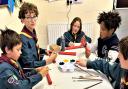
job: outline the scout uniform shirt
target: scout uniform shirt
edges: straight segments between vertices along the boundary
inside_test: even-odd
[[[46,61],[44,60],[39,59],[38,50],[37,46],[36,45],[38,40],[36,36],[36,32],[34,29],[32,34],[31,30],[30,32],[25,26],[21,32],[20,37],[21,35],[22,45],[22,50],[21,48],[22,53],[20,59],[18,60],[20,64],[22,67],[22,68],[29,67],[34,68],[46,65]],[[44,49],[40,49],[41,54],[45,53],[45,50]]]
[[[32,87],[38,83],[38,82],[42,80],[42,78],[41,74],[40,74],[35,71],[25,74],[27,75],[23,74],[22,69],[21,70],[19,66],[18,68],[18,65],[13,62],[8,58],[6,56],[2,56],[1,58],[0,56],[0,89],[32,89]]]

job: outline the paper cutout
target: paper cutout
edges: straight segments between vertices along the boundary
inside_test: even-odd
[[[14,6],[15,4],[14,0],[8,0],[8,7],[9,11],[13,13],[14,10]]]

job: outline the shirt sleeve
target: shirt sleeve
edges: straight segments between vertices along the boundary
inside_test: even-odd
[[[119,52],[118,52],[118,47],[117,46],[113,46],[111,47],[111,50],[108,51],[108,58],[110,59],[110,62],[115,62],[118,57]],[[97,50],[97,45],[98,45],[98,42],[96,42],[94,44],[90,44],[88,43],[89,46],[91,50],[92,53],[91,53],[91,55],[89,56],[89,58],[88,58],[89,60],[94,60],[100,57],[97,57],[97,55],[95,54]],[[93,53],[93,54],[92,54]]]
[[[97,70],[99,70],[103,73],[108,77],[109,77],[113,80],[119,80],[116,78],[119,78],[120,68],[119,64],[117,63],[113,63],[113,64],[106,61],[101,58],[98,58],[94,61],[89,61],[88,59],[87,64],[87,68],[91,68]]]
[[[4,77],[4,83],[7,88],[8,89],[32,89],[32,87],[38,83],[38,82],[42,80],[42,76],[38,73],[29,77],[28,77],[25,79],[20,79],[10,70],[6,70],[6,71],[5,76],[6,75],[6,77]],[[8,73],[10,74],[6,74],[6,73]]]
[[[33,50],[34,48],[32,48],[33,45],[26,40],[25,40],[25,38],[22,38],[22,43],[24,44],[22,45],[22,53],[19,61],[21,63],[24,63],[20,65],[23,65],[24,68],[26,65],[27,67],[39,67],[39,66],[43,66],[46,65],[46,61],[45,60],[39,60],[37,56],[38,56],[36,52],[36,50]],[[42,50],[42,53],[44,50]],[[35,49],[36,49],[36,48]],[[22,62],[21,62],[22,61]]]
[[[108,55],[109,60],[110,58],[110,62],[115,62],[118,57],[119,52],[114,50],[109,50]]]
[[[38,61],[34,61],[33,63],[35,68],[38,67],[47,65],[46,64],[46,60],[42,60]]]

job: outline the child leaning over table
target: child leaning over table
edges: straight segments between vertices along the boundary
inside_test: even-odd
[[[22,44],[20,36],[14,31],[9,29],[5,29],[7,30],[0,30],[1,31],[0,38],[0,46],[3,53],[2,54],[0,58],[0,89],[32,89],[32,87],[38,83],[38,82],[42,80],[42,79],[48,72],[48,67],[41,67],[37,68],[34,70],[26,74],[24,74],[18,62],[18,59],[21,53],[21,50]]]
[[[98,57],[102,58],[110,62],[116,62],[114,61],[118,62],[118,59],[117,58],[119,53],[118,50],[119,49],[118,46],[119,40],[115,32],[120,25],[121,23],[121,17],[118,12],[114,11],[110,11],[108,12],[103,12],[99,14],[97,21],[100,26],[100,36],[97,41],[98,42],[96,42],[93,44],[88,44],[88,48],[89,46],[91,50],[91,52],[96,53]],[[90,53],[86,52],[87,53],[86,56],[87,58],[92,59],[92,55],[91,57]]]
[[[101,58],[97,58],[96,60],[92,61],[83,59],[79,59],[76,63],[80,65],[88,68],[92,68],[96,70],[99,70],[104,73],[107,77],[111,78],[113,87],[115,88],[113,89],[128,89],[128,36],[120,40],[119,45],[119,51],[120,49],[118,57],[120,62],[120,64],[118,63],[113,63],[113,65],[105,60],[104,60]]]

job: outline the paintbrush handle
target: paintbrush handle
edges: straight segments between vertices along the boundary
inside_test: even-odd
[[[101,81],[99,82],[94,84],[83,89],[88,89],[101,83],[103,82]]]

